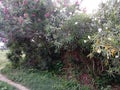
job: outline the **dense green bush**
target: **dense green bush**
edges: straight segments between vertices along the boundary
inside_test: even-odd
[[[8,7],[6,5],[9,3],[14,6],[11,6],[11,9],[7,9],[3,17],[7,23],[8,24],[7,26],[5,22],[5,28],[7,28],[9,40],[7,45],[10,50],[10,53],[8,53],[8,57],[12,63],[13,66],[15,67],[24,66],[41,69],[50,69],[58,62],[59,58],[60,57],[59,52],[55,52],[55,47],[50,40],[53,37],[48,37],[47,35],[46,26],[48,23],[47,18],[49,17],[49,13],[47,5],[47,1],[31,1],[33,0],[26,1],[28,0],[18,1],[12,0],[8,2],[5,1],[3,2],[5,7],[3,9]],[[7,15],[11,16],[8,18],[6,18]]]
[[[93,58],[97,58],[100,62],[99,63],[99,67],[102,67],[98,70],[101,71],[98,76],[99,76],[99,80],[97,79],[99,83],[100,86],[102,84],[107,85],[111,85],[112,83],[113,82],[117,84],[119,84],[120,70],[120,54],[119,56],[120,50],[120,30],[119,23],[120,25],[119,19],[120,21],[119,14],[119,6],[120,2],[117,0],[112,1],[112,0],[107,1],[109,2],[103,3],[102,3],[100,8],[99,9],[99,10],[93,18],[94,25],[96,25],[98,32],[93,35],[91,39],[91,40],[93,43],[92,47],[92,51],[90,55],[89,56]],[[96,63],[95,61],[94,63]],[[97,68],[96,66],[95,68]]]
[[[11,9],[14,11],[9,10],[7,11],[11,14],[11,18],[9,18],[5,19],[8,23],[10,27],[15,27],[10,29],[13,29],[9,31],[10,28],[8,28],[9,34],[8,32],[9,37],[8,46],[10,48],[10,52],[8,55],[8,57],[14,66],[16,67],[20,65],[42,69],[48,69],[57,68],[61,69],[63,65],[62,66],[61,55],[62,54],[61,49],[63,51],[69,49],[69,50],[73,49],[73,50],[80,46],[79,44],[84,41],[83,38],[91,32],[91,20],[88,16],[84,14],[78,15],[73,12],[74,11],[76,6],[70,6],[74,7],[72,11],[73,14],[76,14],[74,15],[68,15],[69,12],[67,10],[71,7],[66,7],[66,12],[65,10],[62,14],[61,12],[61,8],[59,8],[55,11],[52,13],[49,12],[47,7],[45,6],[46,1],[42,3],[42,1],[37,3],[34,1],[28,1],[24,2],[20,1],[16,1],[12,0],[14,1],[7,2],[13,4],[13,8]],[[82,49],[84,46],[84,44],[82,48],[82,44],[81,47]],[[7,16],[5,14],[4,18]],[[12,25],[9,23],[13,23]],[[14,23],[17,22],[18,24]]]
[[[93,46],[92,46],[93,48],[91,56],[93,53],[94,57],[97,53],[98,56],[96,57],[100,58],[101,62],[103,62],[103,66],[106,67],[105,70],[106,72],[106,70],[110,73],[112,74],[113,71],[113,74],[119,74],[120,72],[119,65],[120,61],[118,60],[120,60],[119,55],[120,51],[119,47],[120,49],[120,41],[119,36],[120,38],[119,25],[119,14],[118,14],[119,12],[118,7],[119,9],[119,4],[120,2],[116,0],[114,2],[110,1],[106,2],[109,4],[101,4],[101,7],[97,14],[95,18],[96,18],[95,22],[97,22],[96,24],[98,27],[98,33],[94,33],[96,34],[94,35],[92,41],[93,39]],[[110,5],[112,6],[109,6]]]
[[[114,77],[108,76],[108,74],[106,73],[104,73],[99,76],[95,78],[95,82],[98,88],[105,87],[108,85],[111,85],[109,86],[114,85],[119,85],[120,81],[119,78],[120,76],[118,75],[117,75]]]

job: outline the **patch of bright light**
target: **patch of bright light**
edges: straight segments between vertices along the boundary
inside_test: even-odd
[[[95,12],[93,11],[96,11],[98,9],[99,5],[102,1],[104,3],[109,0],[70,0],[71,5],[72,4],[76,4],[74,3],[76,2],[80,3],[80,8],[85,8],[86,9],[86,13],[91,14]],[[55,3],[56,3],[56,4],[59,8],[60,5],[56,2],[58,1],[62,1],[60,0],[51,0]],[[61,0],[63,1],[65,0]],[[81,3],[81,1],[82,1],[82,2]]]
[[[4,7],[1,1],[0,2],[0,8],[4,8]]]
[[[89,13],[93,13],[93,11],[98,9],[98,7],[101,2],[101,0],[83,0],[83,3],[82,1],[81,6],[82,8],[86,8],[86,12]]]

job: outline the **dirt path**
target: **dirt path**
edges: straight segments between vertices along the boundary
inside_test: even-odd
[[[29,89],[25,87],[20,84],[16,83],[11,80],[10,80],[4,76],[5,75],[0,74],[0,81],[6,82],[8,84],[14,87],[19,90],[29,90]]]

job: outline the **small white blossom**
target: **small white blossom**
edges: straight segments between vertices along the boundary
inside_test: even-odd
[[[101,32],[103,30],[100,28],[99,27],[98,32]]]
[[[61,13],[66,11],[66,8],[62,8],[60,11]]]
[[[72,15],[72,12],[69,12],[70,15]]]
[[[101,53],[101,49],[99,49],[98,48],[97,53]]]
[[[79,22],[75,22],[75,25],[79,24],[77,23]]]
[[[111,41],[112,40],[110,37],[107,39]]]
[[[68,33],[68,37],[69,36],[72,34]]]
[[[88,41],[84,40],[84,44],[85,43]]]
[[[35,42],[34,38],[33,40],[32,38],[31,42]]]
[[[97,19],[98,18],[94,18],[95,22]]]
[[[98,20],[98,23],[101,23],[101,20]]]
[[[105,27],[105,29],[108,29],[108,27]]]
[[[63,10],[60,10],[60,12],[63,12]]]
[[[107,56],[107,59],[109,59],[109,56]]]
[[[89,37],[88,35],[88,39],[91,39],[90,35]]]
[[[63,12],[67,11],[66,10],[66,7],[62,9]]]
[[[75,10],[76,15],[77,14],[82,13],[81,11],[77,10]]]
[[[115,58],[119,58],[118,54],[117,56],[116,54]]]

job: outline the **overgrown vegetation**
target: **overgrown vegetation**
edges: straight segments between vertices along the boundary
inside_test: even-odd
[[[4,68],[9,62],[9,61],[6,56],[6,53],[8,53],[8,50],[4,50],[6,51],[0,51],[0,70]]]
[[[3,70],[2,69],[2,73],[6,75],[7,75],[8,78],[16,82],[22,83],[24,85],[30,88],[30,90],[40,90],[38,89],[44,90],[48,90],[46,89],[53,90],[88,90],[90,89],[86,86],[79,85],[77,81],[75,80],[70,80],[68,81],[61,78],[59,78],[53,75],[53,74],[46,71],[39,71],[34,69],[30,69],[26,71],[25,69],[11,69],[7,68]]]
[[[89,90],[89,87],[85,86],[79,84],[78,81],[74,80],[70,80],[68,81],[63,78],[61,78],[57,76],[53,73],[51,73],[47,71],[40,71],[36,69],[29,69],[21,68],[13,69],[11,66],[10,62],[9,62],[5,59],[4,59],[6,57],[6,53],[9,51],[4,51],[4,52],[0,52],[1,53],[0,56],[1,57],[3,57],[4,55],[4,58],[1,58],[0,61],[0,62],[2,66],[5,62],[5,65],[7,65],[7,67],[3,69],[1,65],[0,68],[2,68],[2,70],[0,72],[1,73],[7,76],[8,78],[17,83],[19,83],[28,87],[29,87],[30,90],[36,90],[40,89],[45,90],[49,89],[50,90],[71,90],[69,89],[76,90]],[[16,90],[15,88],[5,83],[0,81],[0,90]]]
[[[81,84],[86,85],[93,89],[103,88],[109,85],[111,86],[118,85],[119,87],[120,79],[119,81],[120,75],[120,59],[119,55],[120,51],[120,21],[119,14],[120,0],[108,0],[108,2],[101,4],[98,11],[94,15],[90,16],[85,13],[79,8],[79,4],[76,2],[75,4],[66,6],[64,2],[57,2],[62,6],[58,7],[54,6],[51,0],[34,0],[36,1],[30,0],[12,0],[8,1],[6,0],[2,2],[4,6],[1,10],[2,13],[1,16],[3,19],[2,24],[4,24],[3,28],[8,34],[8,43],[7,45],[10,50],[8,54],[8,58],[11,62],[14,68],[23,68],[42,70],[46,70],[53,73],[53,72],[60,75],[66,75],[66,79],[70,80],[76,78]],[[76,11],[82,12],[78,14]],[[48,7],[50,4],[51,8]],[[10,8],[8,8],[8,4]]]

